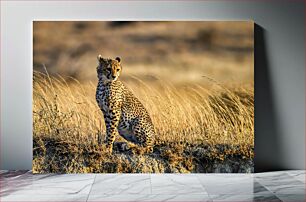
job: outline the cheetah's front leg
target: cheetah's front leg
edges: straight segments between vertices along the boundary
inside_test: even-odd
[[[120,113],[118,112],[113,111],[115,110],[110,110],[109,116],[107,117],[105,116],[106,134],[106,140],[107,146],[109,153],[112,153],[113,148],[113,144],[117,135],[118,135],[118,131],[117,129],[119,122]]]

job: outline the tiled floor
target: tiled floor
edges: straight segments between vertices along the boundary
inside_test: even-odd
[[[305,201],[305,171],[282,171],[265,173],[249,174],[147,174],[69,174],[57,175],[53,174],[33,175],[29,172],[23,171],[1,171],[0,196],[0,201],[87,201],[174,201],[268,201],[290,201],[294,202]]]

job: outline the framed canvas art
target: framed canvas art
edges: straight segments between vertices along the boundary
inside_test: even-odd
[[[224,173],[253,173],[254,143],[254,23],[250,21],[33,21],[33,173]]]

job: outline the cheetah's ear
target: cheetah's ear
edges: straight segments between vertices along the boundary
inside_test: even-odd
[[[103,59],[101,55],[100,53],[97,57],[98,62],[100,63],[104,60]]]
[[[114,58],[120,63],[121,62],[121,58],[119,57]]]

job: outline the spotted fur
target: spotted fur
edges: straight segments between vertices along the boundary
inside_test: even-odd
[[[103,58],[99,54],[98,59],[97,75],[99,79],[96,94],[96,100],[100,108],[103,113],[106,127],[106,142],[110,152],[112,151],[114,141],[118,133],[129,142],[129,147],[135,147],[141,148],[146,152],[152,152],[153,150],[155,131],[150,117],[147,111],[142,104],[124,85],[118,78],[122,72],[121,60],[118,56],[115,60],[113,59]]]

